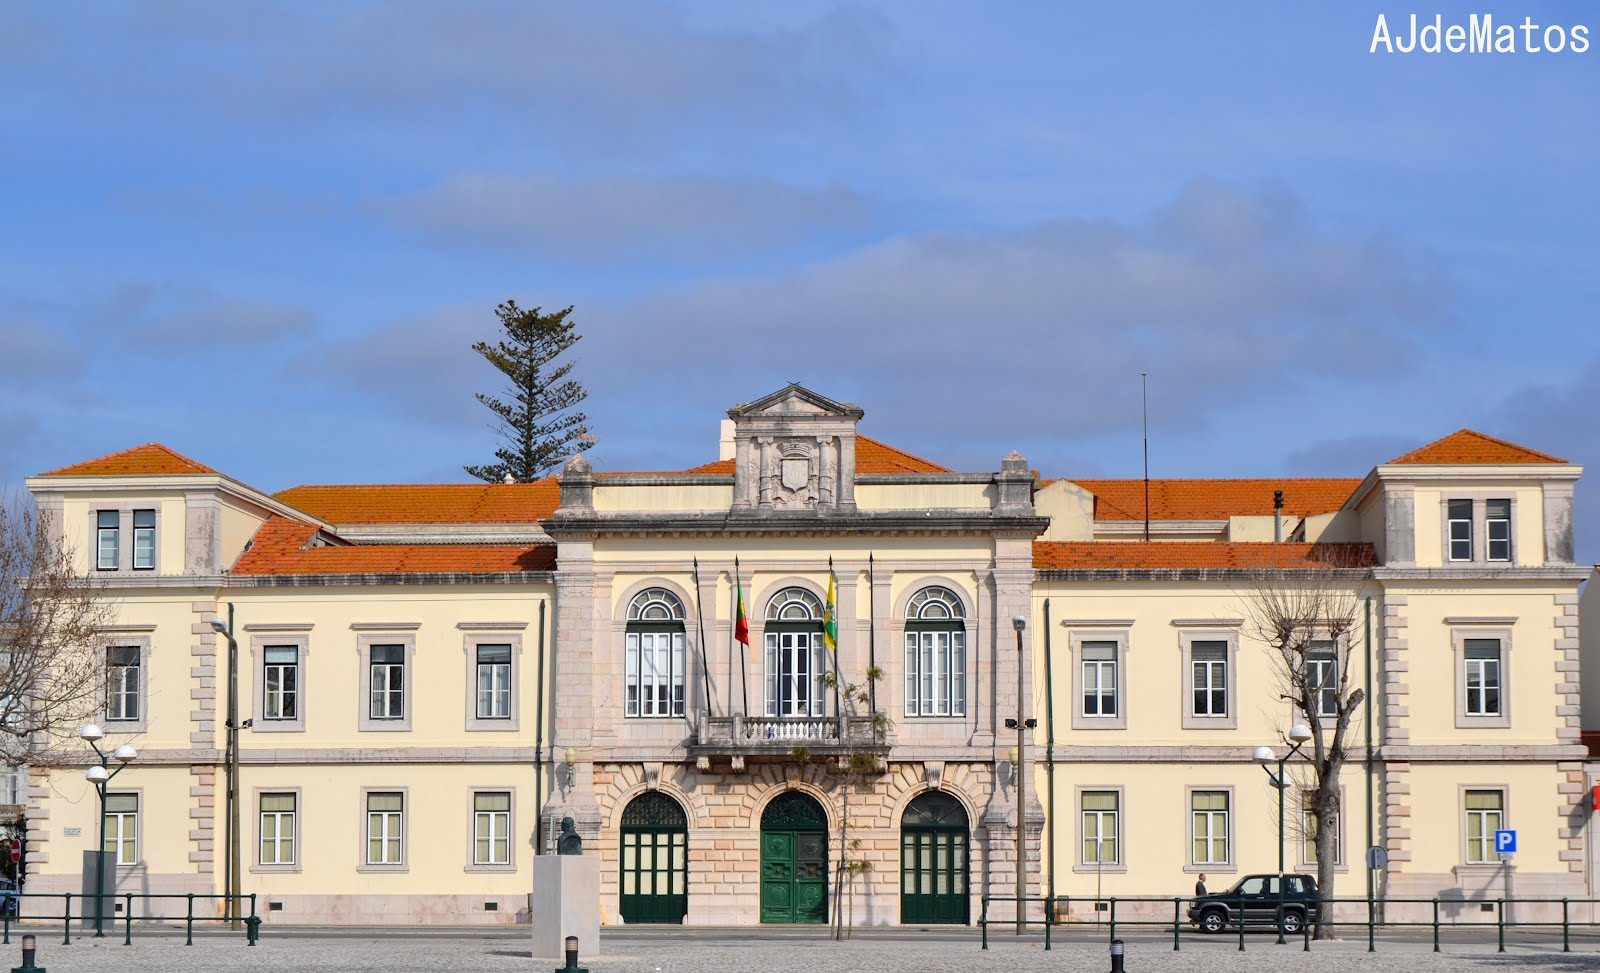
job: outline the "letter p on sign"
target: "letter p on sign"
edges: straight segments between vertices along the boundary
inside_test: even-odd
[[[1516,830],[1495,830],[1494,835],[1495,849],[1497,853],[1505,855],[1517,852],[1517,845]]]

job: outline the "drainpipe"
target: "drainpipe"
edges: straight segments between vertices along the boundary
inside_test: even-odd
[[[542,814],[543,736],[544,718],[545,631],[546,599],[539,600],[537,643],[536,708],[536,740],[534,766],[535,772],[534,790],[535,838],[535,854],[542,854],[544,849],[540,836],[539,822]]]
[[[1274,542],[1282,542],[1282,511],[1284,503],[1284,494],[1282,490],[1276,490],[1274,493],[1273,505],[1274,509]]]
[[[1056,819],[1054,802],[1055,792],[1054,769],[1053,673],[1052,662],[1050,600],[1046,598],[1043,607],[1045,666],[1046,746],[1047,794],[1047,856],[1049,874],[1047,922],[1053,921],[1054,903],[1056,892],[1056,878],[1055,833]]]
[[[1375,704],[1373,697],[1372,610],[1372,599],[1369,595],[1365,600],[1366,625],[1365,640],[1366,663],[1365,667],[1366,697],[1364,710],[1366,743],[1365,751],[1366,828],[1367,848],[1373,848],[1375,840],[1375,830],[1373,809],[1374,795],[1374,765],[1375,749],[1373,743],[1373,708]],[[1370,857],[1366,857],[1366,888],[1370,916],[1375,894],[1374,874]]]

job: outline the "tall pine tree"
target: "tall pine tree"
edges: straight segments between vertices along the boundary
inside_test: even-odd
[[[498,417],[495,427],[503,445],[494,452],[498,463],[463,467],[467,473],[488,482],[502,482],[508,475],[518,482],[530,482],[557,468],[569,455],[588,449],[594,443],[585,434],[586,415],[574,408],[588,396],[581,384],[568,376],[575,362],[551,364],[581,338],[569,317],[572,307],[544,315],[538,307],[524,311],[513,301],[503,302],[495,310],[505,335],[497,343],[477,342],[471,347],[508,378],[510,402],[481,392],[475,397]]]

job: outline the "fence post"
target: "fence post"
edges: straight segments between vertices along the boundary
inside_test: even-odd
[[[191,892],[186,895],[187,902],[186,917],[186,946],[193,946],[192,937],[194,915],[194,900],[195,894]]]
[[[1302,923],[1301,921],[1303,944],[1303,952],[1309,952],[1310,932],[1311,924],[1309,920],[1309,908],[1303,914]],[[1320,916],[1320,905],[1319,907],[1319,918]]]
[[[1504,914],[1504,899],[1500,898],[1496,900],[1497,946],[1497,952],[1505,953],[1504,931],[1505,933]]]
[[[1044,901],[1045,905],[1045,914],[1044,919],[1045,925],[1044,948],[1047,952],[1052,949],[1052,932],[1054,907],[1052,898],[1047,896]]]
[[[70,945],[71,941],[70,933],[72,892],[64,893],[65,908],[63,945]]]
[[[261,920],[257,913],[256,893],[249,893],[251,907],[250,914],[246,921],[247,929],[247,945],[252,947],[256,945],[259,939],[259,928]],[[1048,942],[1048,926],[1047,928],[1047,944]]]
[[[1569,900],[1565,897],[1562,898],[1562,922],[1563,952],[1570,952],[1569,931]]]
[[[982,950],[989,950],[988,922],[987,912],[989,900],[987,896],[984,896],[981,901],[981,913],[979,923],[981,931]]]
[[[125,893],[125,936],[124,945],[131,945],[131,929],[133,897],[133,893]]]
[[[1109,939],[1116,940],[1116,927],[1117,919],[1116,912],[1117,898],[1114,896],[1109,899]],[[1097,900],[1096,909],[1099,905]]]
[[[1173,904],[1174,908],[1173,917],[1173,947],[1174,951],[1180,951],[1180,923],[1181,901],[1181,897],[1173,897]]]
[[[6,945],[10,945],[10,940],[9,935],[10,931],[11,915],[9,911],[3,916],[4,932],[4,936],[2,942]],[[20,916],[20,899],[19,897],[17,911]]]
[[[1375,906],[1374,899],[1369,896],[1366,903],[1367,907],[1367,912],[1368,952],[1375,952]],[[1324,916],[1323,919],[1326,921],[1328,917]]]
[[[1238,929],[1238,951],[1245,951],[1245,935],[1243,907],[1243,903],[1241,898],[1238,907],[1238,913],[1235,917]]]
[[[1440,933],[1439,914],[1439,900],[1435,897],[1432,901],[1433,916],[1432,921],[1433,943],[1433,952],[1440,952],[1440,944],[1439,937]]]

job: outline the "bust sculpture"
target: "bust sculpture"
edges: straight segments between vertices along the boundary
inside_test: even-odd
[[[557,842],[557,855],[582,855],[582,838],[576,833],[574,818],[567,816],[560,821],[561,832]]]

